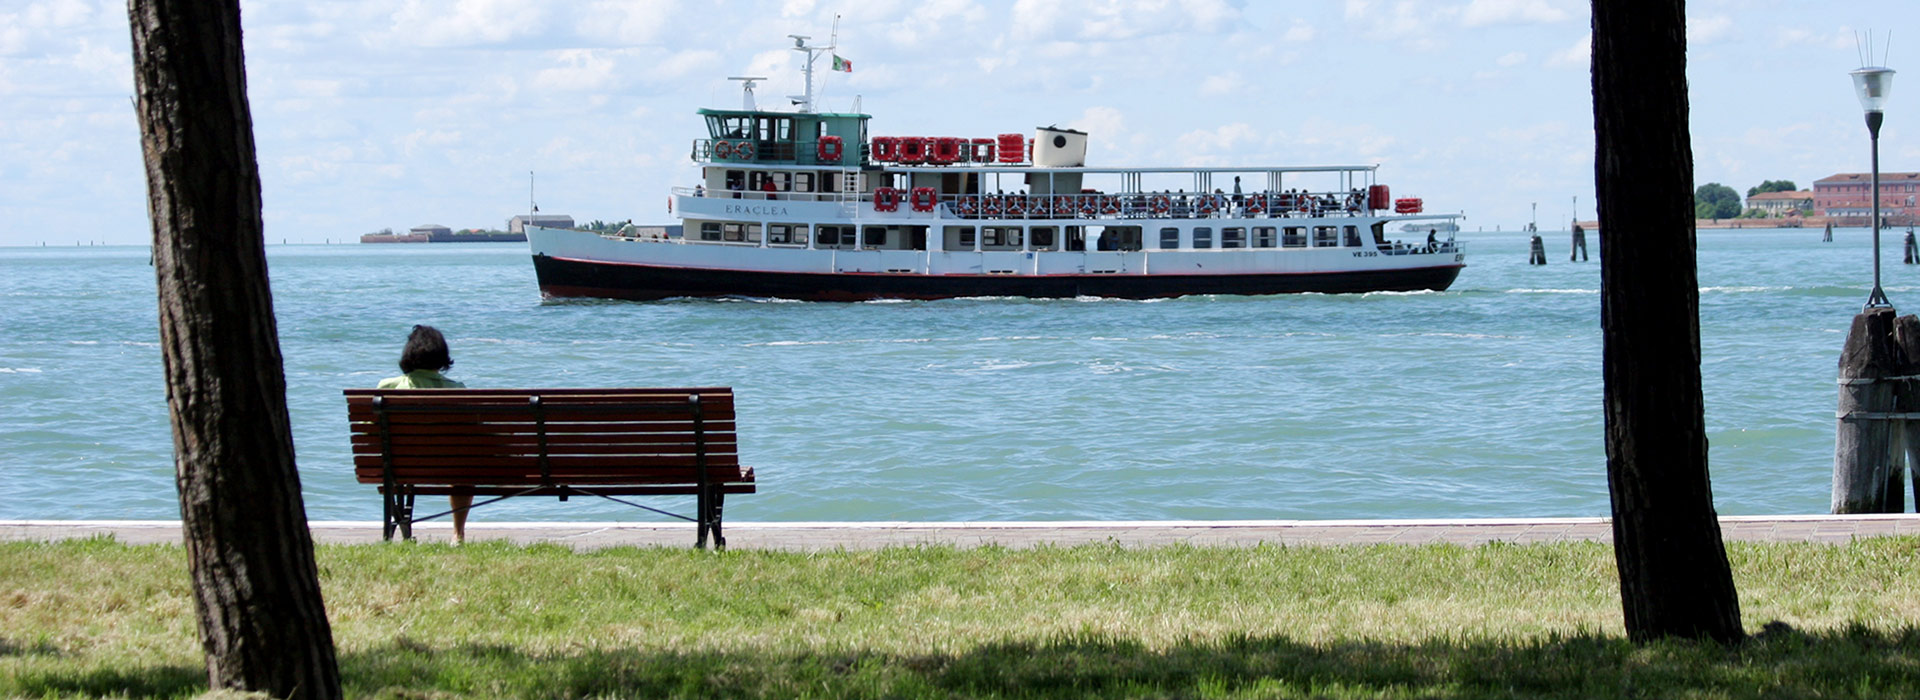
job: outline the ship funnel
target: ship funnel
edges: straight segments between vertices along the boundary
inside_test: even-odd
[[[1088,135],[1084,132],[1051,126],[1037,128],[1033,144],[1033,164],[1042,167],[1081,167],[1085,166]]]

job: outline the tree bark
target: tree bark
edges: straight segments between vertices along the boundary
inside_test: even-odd
[[[295,463],[285,399],[285,384],[264,254],[260,188],[244,74],[238,0],[132,0],[129,6],[138,107],[149,192],[163,362],[175,449],[176,480],[210,687],[264,692],[279,698],[337,698],[341,696],[335,654],[323,603]]]
[[[1601,249],[1606,438],[1614,539],[1626,629],[1636,643],[1669,636],[1735,641],[1743,637],[1737,598],[1713,506],[1709,480],[1701,387],[1691,153],[1685,68],[1685,0],[1593,0],[1592,74],[1596,133],[1596,183],[1602,227]]]

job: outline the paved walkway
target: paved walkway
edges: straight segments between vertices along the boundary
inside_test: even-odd
[[[1521,518],[1515,519],[1401,520],[1361,520],[962,522],[842,522],[728,523],[725,528],[730,549],[821,550],[926,545],[1025,547],[1109,543],[1132,547],[1178,544],[1209,546],[1248,546],[1259,544],[1298,546],[1447,543],[1474,545],[1497,541],[1517,543],[1611,540],[1610,522],[1604,518]],[[690,546],[695,538],[692,524],[610,523],[472,523],[468,527],[469,540],[508,540],[520,544],[553,543],[584,549],[618,546]],[[1721,518],[1723,535],[1730,540],[1844,543],[1857,538],[1896,535],[1920,535],[1920,514],[1873,515],[1729,516]],[[109,535],[121,542],[139,544],[180,543],[179,521],[0,521],[0,541],[53,540]],[[379,522],[323,521],[311,523],[316,541],[346,544],[381,542]],[[415,527],[415,535],[423,541],[445,541],[451,536],[448,524],[427,523]]]

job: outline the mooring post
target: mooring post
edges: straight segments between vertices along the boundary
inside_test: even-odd
[[[1920,258],[1920,247],[1916,246],[1915,232],[1909,231],[1905,233],[1904,242],[1904,264],[1916,264],[1918,258]]]
[[[1543,241],[1538,233],[1534,233],[1531,238],[1530,245],[1530,258],[1529,263],[1535,265],[1543,265],[1547,264]]]
[[[1570,262],[1587,260],[1587,243],[1584,229],[1576,222],[1572,227],[1571,234]]]
[[[1920,370],[1920,318],[1910,314],[1895,319],[1894,335],[1901,362],[1897,368],[1900,379],[1894,383],[1896,411],[1905,416],[1920,414]],[[1915,491],[1914,504],[1920,510],[1920,420],[1903,418],[1894,422],[1893,466],[1888,480],[1889,502],[1891,512],[1904,512],[1902,478],[1909,474]]]
[[[1894,339],[1895,311],[1887,306],[1865,309],[1854,317],[1839,362],[1838,382],[1839,386],[1835,456],[1832,480],[1831,509],[1833,514],[1889,513],[1887,488],[1893,467],[1892,421],[1887,419],[1895,410],[1894,383],[1886,380],[1898,375],[1902,358]]]

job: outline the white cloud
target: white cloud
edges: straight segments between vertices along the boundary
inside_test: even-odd
[[[1724,15],[1715,15],[1706,17],[1688,18],[1687,23],[1687,40],[1689,44],[1699,44],[1710,43],[1725,36],[1732,29],[1733,21],[1731,17]]]
[[[576,26],[580,35],[624,46],[652,43],[664,29],[674,26],[673,17],[677,3],[666,0],[647,0],[636,2],[596,0],[581,13]]]
[[[392,14],[389,35],[382,40],[420,46],[442,47],[499,44],[544,31],[547,20],[546,4],[537,0],[474,0],[463,2],[444,0],[407,0],[403,6]]]
[[[1088,133],[1092,142],[1115,144],[1127,133],[1126,120],[1123,113],[1115,108],[1102,106],[1088,107],[1081,116],[1069,122],[1067,127]]]
[[[1544,0],[1471,0],[1461,13],[1460,22],[1467,27],[1476,27],[1497,24],[1535,24],[1560,22],[1569,19],[1570,13]]]
[[[1780,48],[1795,46],[1805,46],[1817,49],[1832,50],[1854,49],[1856,38],[1854,29],[1843,26],[1837,29],[1826,31],[1818,31],[1795,27],[1780,28],[1773,46]]]
[[[1238,72],[1230,72],[1225,74],[1209,76],[1202,81],[1199,87],[1199,94],[1213,96],[1231,94],[1243,88],[1245,83]]]
[[[1295,19],[1292,24],[1282,37],[1284,41],[1297,43],[1311,41],[1315,36],[1315,30],[1313,26],[1299,19]]]
[[[1585,34],[1569,48],[1551,55],[1547,63],[1551,66],[1557,66],[1587,68],[1591,65],[1592,48],[1591,43],[1591,34]]]
[[[535,88],[564,92],[578,92],[605,89],[614,83],[616,63],[609,57],[610,51],[591,49],[575,49],[555,52],[555,61],[562,65],[541,70],[537,73],[532,84]]]
[[[1434,39],[1434,27],[1455,10],[1447,7],[1439,7],[1410,0],[1400,0],[1389,3],[1378,3],[1373,0],[1344,0],[1344,15],[1350,24],[1357,25],[1365,36],[1378,41],[1407,42],[1426,48],[1438,46],[1439,42]]]
[[[1255,144],[1259,139],[1262,132],[1251,125],[1243,122],[1236,122],[1215,128],[1191,131],[1178,137],[1177,142],[1183,152],[1204,156],[1217,155],[1235,151]]]
[[[1496,60],[1496,64],[1503,67],[1508,67],[1521,64],[1526,61],[1527,55],[1523,52],[1516,51],[1505,54]]]
[[[1120,0],[1017,0],[1012,10],[1014,35],[1019,38],[1104,42],[1127,41],[1145,37],[1192,33],[1215,33],[1230,27],[1240,15],[1239,9],[1222,0],[1142,0],[1138,2],[1124,2]]]

